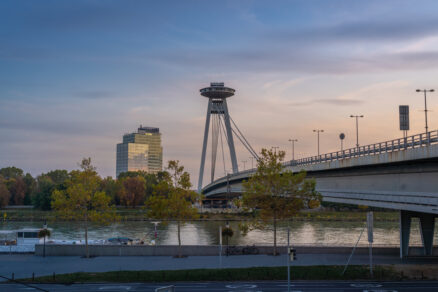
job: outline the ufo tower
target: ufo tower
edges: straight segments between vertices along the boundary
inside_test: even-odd
[[[204,174],[204,169],[206,156],[210,125],[212,129],[211,133],[212,137],[211,176],[211,181],[213,181],[215,172],[216,160],[219,137],[222,141],[222,135],[225,135],[225,140],[228,145],[232,168],[233,173],[238,172],[238,167],[234,143],[233,136],[233,130],[231,126],[230,117],[227,105],[227,99],[235,94],[235,90],[229,87],[225,87],[223,82],[212,82],[209,87],[200,89],[200,94],[208,99],[208,103],[205,128],[204,134],[198,185],[198,192],[201,192]]]

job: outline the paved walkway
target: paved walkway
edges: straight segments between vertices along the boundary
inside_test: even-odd
[[[221,267],[228,268],[270,266],[285,266],[287,259],[286,255],[277,256],[261,255],[247,255],[222,257],[221,262],[218,256],[193,256],[180,259],[166,256],[140,257],[97,257],[88,259],[79,257],[42,257],[31,255],[0,255],[0,275],[10,277],[14,272],[15,278],[31,277],[33,272],[38,276],[64,273],[81,272],[99,272],[123,270],[173,270],[184,269],[217,268]],[[344,265],[347,261],[349,254],[298,254],[298,260],[293,262],[292,265]],[[399,264],[404,263],[396,256],[375,255],[373,258],[375,264]],[[369,258],[365,255],[355,255],[352,259],[351,264],[369,264]],[[416,263],[411,260],[410,263]]]

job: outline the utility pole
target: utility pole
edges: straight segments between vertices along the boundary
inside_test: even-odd
[[[359,141],[358,126],[358,120],[359,118],[363,118],[365,116],[361,115],[350,115],[351,118],[355,118],[356,120],[356,139],[357,137],[356,141],[357,139],[356,147],[359,148]]]
[[[424,99],[425,111],[424,109],[425,113],[425,125],[426,135],[428,132],[428,126],[427,111],[428,113],[427,106],[426,93],[429,92],[434,92],[434,89],[428,89],[430,90],[422,89],[424,90],[417,89],[416,92],[424,92]]]
[[[316,129],[312,131],[317,133],[317,144],[318,158],[320,155],[320,133],[324,132],[324,130],[320,129]]]
[[[291,142],[292,146],[292,161],[296,160],[294,158],[294,143],[299,141],[296,139],[290,139],[287,141]]]

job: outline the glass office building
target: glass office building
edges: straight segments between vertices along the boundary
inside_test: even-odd
[[[117,144],[116,169],[116,176],[123,172],[141,170],[152,173],[155,173],[162,170],[162,157],[163,149],[161,145],[161,133],[159,132],[159,128],[146,127],[140,126],[136,133],[131,133],[123,135],[123,143]]]

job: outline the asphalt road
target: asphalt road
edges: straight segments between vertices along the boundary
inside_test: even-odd
[[[395,282],[380,282],[320,281],[300,281],[298,282],[292,282],[291,289],[292,292],[305,291],[349,291],[372,292],[425,291],[438,291],[438,281]],[[283,281],[267,281],[263,282],[195,282],[173,283],[176,292],[202,291],[213,292],[236,292],[287,291],[287,282]],[[162,283],[158,284],[150,283],[116,283],[114,284],[85,284],[63,285],[33,285],[36,287],[44,289],[47,291],[61,291],[65,292],[82,291],[97,291],[101,292],[108,291],[155,291],[155,289],[163,286],[172,285],[172,283]],[[0,284],[0,291],[4,292],[13,291],[38,291],[37,289],[17,284]]]

